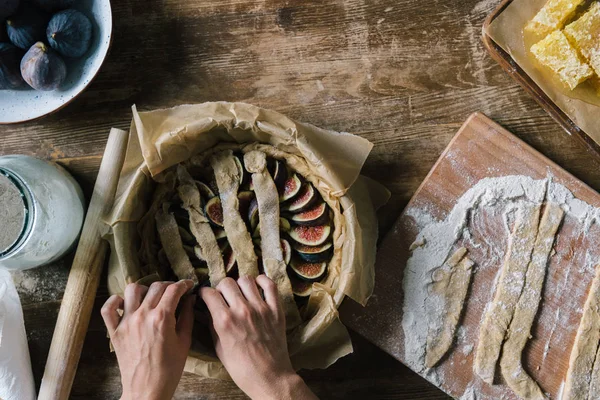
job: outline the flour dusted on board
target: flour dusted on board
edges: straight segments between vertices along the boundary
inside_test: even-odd
[[[405,339],[405,360],[411,368],[426,375],[431,381],[443,379],[441,371],[432,379],[431,371],[426,369],[424,362],[427,336],[435,321],[444,310],[443,299],[431,295],[432,272],[441,265],[461,244],[484,252],[485,257],[475,258],[475,275],[480,271],[499,269],[505,254],[506,247],[493,242],[477,231],[484,229],[479,225],[490,219],[496,219],[503,222],[498,228],[505,241],[509,237],[515,217],[515,211],[523,206],[540,204],[545,201],[560,204],[572,222],[585,234],[595,221],[600,221],[600,210],[578,199],[565,187],[553,181],[551,177],[538,180],[525,176],[506,176],[497,178],[486,178],[474,184],[459,200],[444,220],[437,220],[428,209],[428,204],[409,208],[406,214],[414,219],[419,231],[404,273],[403,284],[404,297],[402,325]],[[471,293],[467,302],[477,302],[483,308],[492,298],[496,283],[490,281],[484,289]],[[475,342],[460,334],[460,327],[455,345],[465,356],[470,355]],[[598,257],[590,253],[585,255],[585,265],[573,267],[592,271]],[[562,314],[558,313],[548,325],[553,326],[562,322]],[[470,398],[474,387],[470,387],[472,392],[466,391],[462,398]]]

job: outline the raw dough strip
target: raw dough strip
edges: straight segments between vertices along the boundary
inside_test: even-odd
[[[509,330],[507,338],[502,348],[502,355],[500,363],[502,374],[508,385],[517,395],[525,399],[540,400],[547,399],[536,382],[527,374],[522,365],[522,352],[530,336],[531,328],[537,312],[540,301],[549,258],[555,238],[556,233],[563,219],[564,213],[559,204],[547,204],[541,219],[530,264],[527,268],[524,288],[517,304]]]
[[[590,394],[590,385],[595,389],[598,383],[592,382],[594,364],[598,356],[600,337],[600,265],[596,267],[595,277],[592,282],[590,290],[585,303],[583,313],[580,324],[578,328],[573,348],[571,352],[564,391],[563,400],[578,400],[591,399]]]
[[[168,203],[165,203],[162,210],[158,211],[156,215],[156,222],[160,240],[162,244],[170,264],[176,276],[180,279],[192,279],[196,285],[198,282],[194,269],[186,252],[183,247],[176,220],[172,213],[168,213]]]
[[[222,255],[213,231],[201,207],[201,195],[193,179],[183,165],[179,165],[177,171],[178,178],[180,182],[177,190],[182,201],[182,207],[188,212],[190,219],[190,230],[198,243],[204,260],[207,264],[209,272],[209,279],[212,287],[216,287],[222,279],[226,278],[226,272]]]
[[[535,241],[539,221],[541,205],[535,206],[525,206],[520,208],[508,246],[508,253],[503,266],[493,301],[488,306],[480,331],[474,366],[475,373],[488,383],[493,384],[496,366],[506,334],[524,285],[527,268],[530,261]]]
[[[465,302],[471,278],[474,263],[465,256],[467,251],[465,247],[461,247],[447,260],[443,266],[434,271],[434,282],[432,286],[432,291],[440,297],[444,303],[444,308],[435,329],[430,328],[427,340],[426,357],[426,365],[429,369],[435,366],[451,347]]]
[[[291,329],[300,324],[301,318],[294,297],[290,281],[286,271],[286,267],[281,246],[279,222],[280,215],[279,196],[274,182],[266,167],[267,165],[265,153],[258,151],[252,151],[244,154],[244,163],[246,168],[252,175],[252,181],[258,205],[262,257],[265,274],[275,282],[282,300],[286,317],[286,329]]]
[[[146,213],[140,220],[138,224],[138,230],[141,240],[140,249],[138,253],[144,265],[145,270],[143,275],[150,275],[156,272],[164,278],[166,267],[161,265],[157,258],[157,254],[160,248],[158,244],[159,241],[156,232],[156,214],[163,204],[171,197],[174,192],[174,180],[170,179],[163,183],[159,183],[154,193],[151,205]]]
[[[234,159],[234,155],[230,149],[211,156],[211,164],[213,168],[221,200],[223,212],[223,224],[238,265],[239,276],[258,276],[258,270],[257,259],[251,237],[239,212],[239,206],[238,193],[240,177],[240,173]]]

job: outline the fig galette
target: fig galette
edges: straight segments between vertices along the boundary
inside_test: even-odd
[[[320,181],[312,175],[304,159],[264,144],[254,143],[243,145],[219,145],[170,168],[160,175],[150,207],[138,226],[141,239],[140,260],[151,267],[145,269],[158,271],[161,277],[175,276],[180,279],[192,279],[201,285],[216,286],[224,277],[255,276],[263,272],[277,284],[284,305],[288,329],[294,328],[302,322],[300,311],[310,297],[314,282],[325,282],[331,262],[340,263],[341,257],[334,244],[340,235],[335,222],[341,215],[338,203],[328,199],[328,192],[319,186]]]

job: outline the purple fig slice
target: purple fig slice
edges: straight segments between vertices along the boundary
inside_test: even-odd
[[[286,218],[280,217],[280,231],[282,231],[288,233],[291,229],[291,227],[290,223]]]
[[[304,211],[308,209],[317,201],[319,197],[317,193],[312,184],[307,182],[303,185],[301,190],[295,197],[291,199],[289,203],[282,205],[281,209],[288,212],[293,213],[298,213]]]
[[[218,227],[223,227],[223,212],[220,197],[213,197],[206,203],[205,208],[205,213],[211,223]]]
[[[234,160],[238,169],[239,173],[239,186],[242,187],[246,182],[249,176],[244,167],[243,161],[242,161],[241,157],[237,156],[234,156]]]
[[[225,230],[221,228],[215,228],[214,230],[215,238],[218,240],[223,239],[227,237],[227,234]]]
[[[330,235],[331,231],[331,227],[328,225],[323,225],[319,226],[296,226],[291,229],[289,233],[290,237],[297,242],[309,246],[317,246],[323,244],[327,240]]]
[[[292,270],[300,279],[313,282],[321,279],[325,274],[327,270],[327,262],[313,263],[309,263],[298,258],[294,258],[291,262],[290,266]]]
[[[291,230],[291,226],[288,220],[284,218],[280,217],[279,224],[280,231],[286,232],[287,233]],[[253,232],[252,235],[253,238],[257,238],[260,237],[260,222],[259,222]]]
[[[289,265],[291,260],[292,249],[290,244],[289,241],[288,241],[284,239],[280,239],[283,256],[283,258],[286,265]]]
[[[212,198],[215,197],[215,194],[210,187],[206,184],[202,182],[198,181],[196,181],[196,185],[202,197],[205,201],[207,201]]]
[[[300,258],[307,262],[314,263],[322,262],[330,260],[333,254],[333,247],[331,242],[325,242],[324,244],[317,246],[309,246],[296,243],[293,244],[293,248]]]
[[[312,282],[306,281],[299,279],[292,275],[289,277],[290,279],[293,294],[300,300],[308,298],[312,293]]]
[[[254,192],[250,191],[242,191],[238,193],[239,207],[239,209],[240,215],[244,218],[248,216],[250,205],[255,196]],[[246,222],[248,222],[247,219]]]
[[[233,269],[236,264],[236,259],[232,250],[231,246],[227,245],[227,246],[223,251],[223,259],[225,267],[226,273],[228,273]]]
[[[280,195],[282,194],[284,190],[285,184],[288,178],[288,171],[286,166],[284,162],[280,160],[274,159],[271,165],[273,166],[268,170],[272,177]]]
[[[302,187],[302,183],[300,179],[297,174],[293,174],[292,176],[287,179],[284,185],[283,192],[280,196],[280,202],[286,201],[297,195],[301,188]]]
[[[302,225],[313,226],[326,224],[329,220],[329,216],[327,204],[324,201],[318,204],[303,212],[296,214],[292,215],[291,220],[298,225]]]
[[[250,227],[250,229],[253,233],[257,226],[258,226],[259,220],[258,204],[256,198],[254,198],[250,203],[250,204],[248,212],[248,220]]]

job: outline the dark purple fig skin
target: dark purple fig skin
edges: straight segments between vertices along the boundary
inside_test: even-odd
[[[34,3],[41,8],[49,12],[54,12],[66,9],[72,6],[76,2],[73,0],[34,0]]]
[[[32,88],[42,91],[48,91],[56,89],[64,82],[67,73],[66,66],[62,58],[50,48],[40,41],[32,46],[23,58],[20,65],[21,73],[24,79]]]
[[[49,19],[47,14],[40,10],[28,4],[24,4],[19,10],[18,13],[7,19],[7,33],[10,40],[14,45],[26,51],[37,42],[45,40],[46,27]]]
[[[6,18],[11,16],[16,13],[19,7],[20,1],[18,0],[0,0],[0,20],[2,20]]]
[[[51,47],[65,57],[78,58],[84,55],[90,48],[92,36],[92,25],[89,19],[82,13],[73,9],[69,9],[58,13],[54,15],[48,24],[46,31],[47,40]]]
[[[16,89],[24,85],[24,82],[20,70],[20,62],[23,56],[24,52],[20,49],[13,45],[8,43],[0,43],[0,90],[12,89]]]

